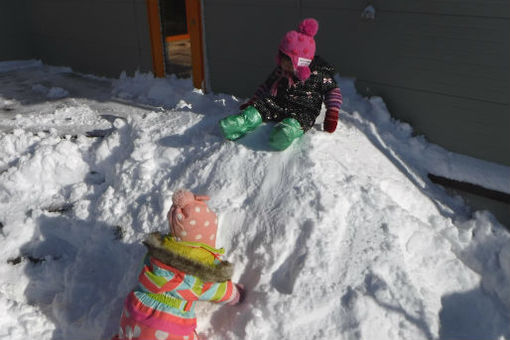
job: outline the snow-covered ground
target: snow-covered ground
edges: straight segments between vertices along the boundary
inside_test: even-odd
[[[392,120],[380,98],[364,99],[356,93],[351,79],[338,78],[345,99],[338,129],[332,136],[321,131],[319,118],[317,126],[284,152],[271,152],[266,145],[270,124],[237,142],[224,141],[217,128],[217,120],[237,110],[239,99],[225,94],[205,94],[192,88],[190,80],[155,79],[146,74],[112,80],[79,75],[66,68],[49,67],[33,61],[0,63],[0,318],[0,339],[107,339],[117,330],[122,300],[135,283],[138,266],[145,251],[140,241],[151,231],[168,231],[165,218],[174,190],[184,188],[211,195],[210,205],[220,216],[218,246],[225,246],[230,260],[236,263],[235,278],[248,288],[247,300],[236,308],[202,304],[198,311],[200,333],[205,339],[510,339],[510,234],[489,212],[471,212],[459,197],[453,197],[427,179],[428,172],[474,183],[510,193],[510,168],[450,153],[413,135],[410,126]]]

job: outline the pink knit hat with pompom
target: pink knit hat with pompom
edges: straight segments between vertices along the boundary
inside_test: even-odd
[[[316,35],[319,26],[317,20],[311,18],[307,18],[302,21],[299,26],[298,31],[293,30],[286,33],[279,46],[280,51],[290,57],[294,67],[297,77],[301,80],[305,80],[309,78],[311,72],[310,71],[309,66],[315,55],[316,47],[315,41],[313,37]],[[277,60],[278,65],[280,65],[280,58],[278,54]]]
[[[203,195],[196,195],[189,191],[185,190],[177,190],[172,197],[173,204],[168,213],[168,218],[171,234],[179,240],[187,242],[199,242],[204,243],[212,247],[215,247],[216,236],[218,225],[217,215],[210,209],[205,202],[210,197]]]

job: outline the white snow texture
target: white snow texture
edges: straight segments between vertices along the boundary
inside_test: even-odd
[[[81,76],[62,68],[53,68],[32,61],[0,63],[0,149],[0,339],[109,339],[117,330],[123,299],[136,283],[139,265],[145,251],[141,241],[151,231],[169,232],[166,219],[173,192],[181,187],[212,196],[209,205],[219,216],[218,246],[226,247],[227,259],[235,263],[235,281],[246,285],[246,301],[234,307],[202,303],[198,309],[198,332],[205,339],[379,339],[486,339],[510,339],[510,234],[489,212],[470,212],[460,197],[451,196],[427,179],[428,170],[456,179],[469,179],[494,189],[510,192],[509,168],[450,153],[420,137],[413,137],[410,127],[391,118],[381,98],[364,99],[355,92],[352,79],[336,78],[345,97],[338,128],[332,135],[322,131],[321,122],[284,152],[272,152],[267,145],[270,123],[235,143],[223,139],[217,127],[218,119],[238,111],[239,100],[231,95],[205,94],[192,88],[191,81],[173,78],[157,79],[143,74],[112,80]]]

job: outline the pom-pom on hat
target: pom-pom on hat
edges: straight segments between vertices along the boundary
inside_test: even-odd
[[[208,196],[196,195],[189,191],[185,190],[179,190],[174,193],[172,200],[173,204],[167,215],[171,233],[178,240],[189,242],[199,242],[204,243],[212,247],[215,247],[216,236],[218,225],[217,215],[209,208],[205,201],[209,200]]]
[[[319,29],[318,21],[312,18],[307,18],[300,23],[297,31],[294,30],[287,32],[281,41],[278,50],[290,57],[295,71],[298,78],[303,81],[309,78],[311,72],[310,71],[309,66],[315,55],[316,47],[314,37]],[[280,57],[278,54],[277,59],[278,66],[280,63]]]

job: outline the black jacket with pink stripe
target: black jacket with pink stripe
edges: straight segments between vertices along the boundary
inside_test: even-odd
[[[290,80],[284,76],[280,66],[275,68],[264,83],[260,85],[250,102],[260,113],[265,121],[279,121],[289,117],[296,119],[305,131],[311,128],[320,112],[323,101],[326,100],[327,109],[334,109],[338,112],[342,99],[341,95],[334,77],[336,72],[333,66],[328,63],[316,55],[310,65],[311,75],[306,81],[299,81],[295,76]],[[271,94],[271,89],[276,89],[276,94]],[[328,94],[332,96],[329,100],[325,98]]]

